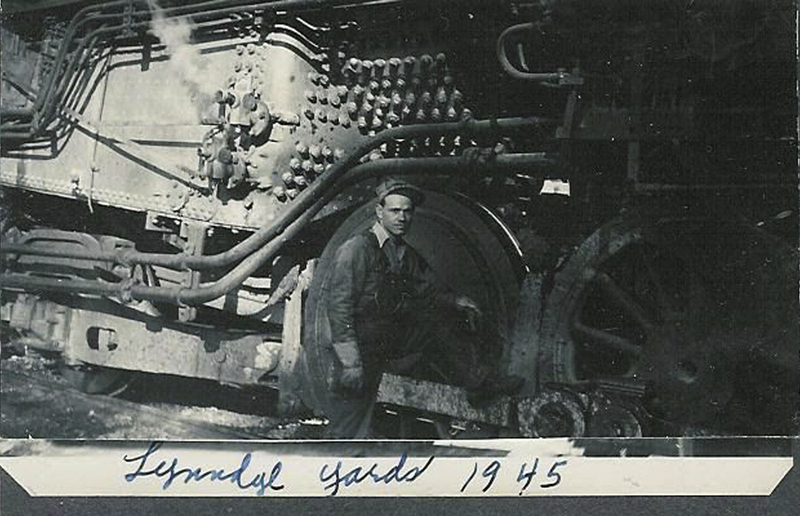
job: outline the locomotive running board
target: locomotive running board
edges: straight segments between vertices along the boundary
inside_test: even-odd
[[[500,397],[485,406],[478,408],[471,405],[467,399],[467,393],[463,388],[427,381],[389,374],[383,374],[378,392],[377,403],[414,408],[425,412],[444,415],[464,420],[482,422],[504,427],[511,426],[511,399],[507,396]]]

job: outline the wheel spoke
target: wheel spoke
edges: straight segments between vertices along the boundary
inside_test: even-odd
[[[638,246],[639,252],[639,259],[644,264],[644,268],[646,275],[650,282],[654,292],[657,307],[664,315],[675,312],[674,308],[663,282],[660,274],[657,272],[647,254],[644,246]]]
[[[641,356],[642,351],[641,347],[634,344],[629,340],[609,332],[588,326],[578,321],[574,323],[573,328],[579,335],[593,342],[625,353],[634,355],[637,357]]]
[[[651,330],[654,325],[645,308],[627,292],[618,285],[616,281],[604,272],[598,271],[593,279],[598,282],[606,293],[626,312],[635,319],[636,322],[646,331]]]

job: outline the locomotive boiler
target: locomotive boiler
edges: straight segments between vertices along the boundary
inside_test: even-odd
[[[520,1],[314,0],[117,0],[102,2],[50,0],[5,5],[2,33],[2,167],[2,301],[3,340],[61,357],[64,375],[89,393],[119,393],[137,371],[200,378],[242,386],[267,386],[279,389],[281,410],[324,412],[331,363],[324,348],[330,331],[320,299],[337,246],[372,223],[374,187],[385,175],[404,176],[428,192],[409,239],[437,271],[437,281],[476,299],[485,312],[480,356],[527,380],[520,395],[477,408],[433,366],[407,375],[384,375],[379,396],[382,408],[406,430],[424,421],[441,436],[480,430],[490,435],[609,436],[793,433],[796,421],[798,384],[796,4],[787,0]]]

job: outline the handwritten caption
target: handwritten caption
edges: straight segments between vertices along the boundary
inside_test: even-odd
[[[163,492],[180,485],[225,484],[237,491],[260,496],[268,494],[287,494],[292,491],[291,480],[297,480],[306,491],[310,485],[329,497],[344,494],[358,486],[370,488],[369,493],[379,494],[382,489],[389,490],[401,485],[430,483],[442,491],[468,495],[489,495],[502,484],[502,494],[512,494],[511,489],[521,495],[537,490],[550,490],[561,484],[568,469],[568,459],[564,457],[500,458],[409,457],[405,452],[398,457],[377,458],[321,459],[310,472],[307,462],[295,476],[290,473],[295,460],[284,461],[271,456],[267,464],[255,465],[252,452],[244,453],[238,460],[227,465],[188,463],[162,449],[163,443],[153,441],[143,453],[123,456],[122,460],[128,468],[123,479],[129,484],[156,481]]]

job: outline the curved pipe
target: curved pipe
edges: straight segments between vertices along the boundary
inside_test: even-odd
[[[276,0],[271,2],[235,1],[231,4],[231,0],[212,0],[191,5],[175,6],[164,8],[160,12],[167,18],[195,16],[202,19],[222,16],[248,10],[261,10],[275,12],[291,12],[350,6],[386,3],[384,0]],[[106,10],[115,7],[125,7],[134,3],[129,0],[118,0],[99,6],[88,6],[80,10],[71,20],[54,63],[53,70],[61,70],[77,30],[90,22],[140,17],[150,14],[150,8],[110,14]],[[72,76],[76,70],[76,59],[71,59],[65,73],[57,77],[55,73],[51,73],[34,104],[34,111],[39,114],[38,123],[31,125],[26,134],[30,137],[34,137],[50,125],[56,115],[59,99],[63,96],[66,85],[72,83]],[[80,40],[78,47],[72,54],[85,51],[87,40],[103,34],[120,34],[127,30],[146,28],[151,24],[150,20],[139,22],[128,22],[117,25],[96,28]]]
[[[101,6],[88,6],[80,10],[72,19],[66,30],[61,46],[54,62],[53,73],[49,74],[46,85],[40,90],[40,95],[34,105],[35,111],[40,111],[44,105],[51,97],[51,90],[57,79],[55,71],[60,69],[68,51],[75,34],[82,25],[97,18],[93,18],[83,19],[86,15],[93,11],[98,11]],[[123,7],[129,3],[127,0],[119,0],[107,3],[103,8],[107,8],[119,6]],[[95,15],[98,16],[122,17],[124,13],[117,15]],[[61,78],[63,79],[67,74],[66,72]]]
[[[553,157],[542,153],[516,153],[500,155],[490,161],[473,164],[462,157],[391,158],[373,161],[361,164],[350,170],[334,188],[330,195],[324,195],[326,203],[347,188],[367,179],[391,174],[404,175],[452,175],[465,172],[471,166],[481,173],[507,170],[511,168],[523,167],[551,166],[557,163]],[[12,254],[42,256],[122,263],[119,259],[120,252],[95,252],[65,249],[63,250],[34,247],[25,244],[3,243],[0,254]],[[163,264],[129,259],[126,263],[145,263],[164,266]],[[157,257],[160,255],[135,252],[136,257]],[[165,255],[176,258],[180,255]],[[206,258],[210,256],[202,256],[194,258]]]
[[[238,3],[232,6],[228,0],[213,0],[192,5],[163,8],[160,12],[167,18],[196,15],[204,18],[223,15],[251,9],[261,9],[275,11],[284,10],[289,11],[320,8],[363,3],[370,3],[375,0],[359,0],[280,0],[272,2],[249,3]],[[119,0],[102,6],[88,6],[77,13],[73,18],[65,34],[63,42],[55,60],[54,70],[58,70],[66,58],[66,54],[78,29],[91,22],[151,15],[149,8],[136,11],[110,14],[98,12],[91,12],[118,6],[123,7],[130,4],[128,0]],[[50,74],[40,96],[34,105],[35,110],[43,113],[41,127],[46,127],[50,122],[58,103],[56,100],[64,91],[65,86],[75,71],[75,60],[71,60],[64,74],[58,78],[60,86],[53,90],[57,78],[55,74]],[[98,28],[83,38],[74,52],[83,52],[89,37],[95,37],[101,34],[117,34],[125,30],[150,27],[151,20],[129,23]]]
[[[504,30],[499,37],[497,43],[497,56],[504,71],[514,78],[539,82],[555,82],[559,81],[571,75],[565,72],[553,72],[547,73],[535,72],[527,72],[521,71],[512,64],[507,57],[505,45],[507,37],[523,31],[527,31],[535,29],[534,23],[524,23],[511,26]]]
[[[498,155],[487,161],[476,162],[464,156],[452,157],[395,158],[381,159],[358,165],[347,174],[337,186],[337,194],[346,188],[367,179],[391,174],[404,175],[453,175],[468,172],[484,174],[528,167],[535,167],[552,166],[557,164],[556,156],[548,153],[511,153]]]
[[[74,76],[78,69],[78,64],[85,59],[84,55],[90,53],[100,36],[108,34],[118,35],[126,30],[145,28],[150,26],[151,20],[133,23],[129,22],[111,26],[105,25],[94,29],[79,40],[64,73],[57,77],[54,73],[48,76],[39,96],[35,99],[33,111],[40,116],[34,119],[36,123],[27,123],[11,128],[3,129],[3,135],[7,137],[6,130],[14,133],[14,139],[33,138],[49,126],[57,115],[57,106],[66,102],[66,98],[71,94],[78,81]],[[289,8],[296,4],[298,8],[313,7],[320,0],[287,0],[265,4],[240,4],[231,6],[229,0],[215,0],[187,6],[178,6],[162,9],[162,14],[167,17],[189,16],[204,8],[226,6],[214,11],[198,12],[202,16],[218,16],[260,6],[268,6],[274,9]],[[72,44],[76,31],[91,22],[147,16],[152,14],[149,8],[136,11],[110,14],[101,11],[95,12],[100,6],[88,6],[77,13],[71,21],[54,62],[53,70],[58,70],[63,66],[68,51]],[[103,6],[104,9],[119,6],[126,6],[131,3],[126,0],[119,0]],[[348,3],[337,0],[336,4]],[[206,25],[201,22],[198,26]]]
[[[226,251],[215,255],[201,255],[146,253],[128,250],[120,250],[115,252],[97,253],[74,251],[49,255],[63,257],[110,261],[122,264],[147,264],[182,270],[188,269],[197,270],[224,267],[251,254],[284,231],[295,219],[301,216],[329,191],[334,189],[336,181],[349,170],[357,165],[362,156],[377,147],[394,139],[412,138],[433,134],[461,133],[467,134],[532,127],[556,122],[536,117],[489,120],[403,126],[386,130],[356,147],[345,160],[338,163],[300,194],[292,203],[272,224],[258,230],[245,240]],[[0,247],[0,253],[41,254],[47,250],[11,244],[5,244]],[[464,166],[464,162],[459,158],[452,159]]]
[[[366,178],[390,174],[417,173],[438,175],[464,171],[464,161],[460,158],[423,158],[410,160],[400,159],[380,160],[359,165],[344,180],[318,197],[306,211],[287,226],[278,236],[249,256],[223,277],[213,283],[194,288],[180,287],[154,287],[121,283],[104,283],[82,280],[62,280],[27,276],[20,274],[2,274],[0,281],[4,288],[21,288],[33,290],[96,294],[101,295],[115,295],[125,298],[176,303],[180,305],[200,304],[220,297],[241,284],[258,269],[274,257],[283,245],[296,236],[316,214],[321,209],[348,185],[356,183]],[[537,154],[509,155],[509,159],[498,156],[498,161],[476,164],[482,166],[505,168],[525,165],[532,166],[550,163],[549,159]]]

